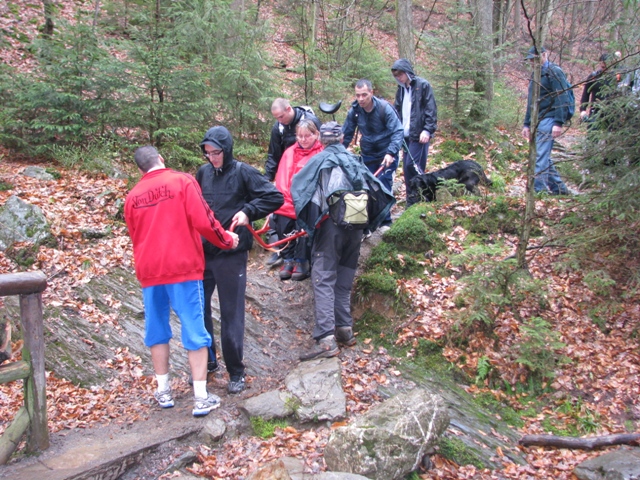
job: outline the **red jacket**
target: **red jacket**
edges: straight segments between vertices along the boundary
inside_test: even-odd
[[[146,173],[126,197],[124,213],[133,246],[136,275],[143,287],[203,279],[204,259],[201,235],[218,247],[229,250],[232,246],[232,239],[216,219],[202,196],[199,185],[191,175],[164,168]]]
[[[318,140],[311,148],[306,150],[301,147],[298,142],[286,149],[280,161],[275,179],[276,188],[284,195],[284,203],[275,213],[289,218],[296,219],[295,210],[290,190],[293,176],[303,168],[311,157],[323,150],[322,144]]]

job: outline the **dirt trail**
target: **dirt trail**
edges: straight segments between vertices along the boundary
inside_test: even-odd
[[[203,420],[193,418],[190,413],[192,396],[184,371],[173,371],[176,377],[173,381],[176,407],[164,410],[158,408],[152,398],[147,399],[151,408],[143,420],[122,424],[116,419],[108,425],[82,429],[64,430],[51,435],[51,447],[41,455],[34,457],[22,457],[0,471],[0,478],[31,479],[40,476],[48,479],[79,478],[100,473],[99,478],[145,479],[156,478],[181,457],[191,455],[190,447],[201,444],[197,434],[206,420],[221,419],[227,424],[223,442],[250,431],[250,424],[238,408],[238,404],[244,399],[281,386],[285,376],[298,362],[299,354],[312,343],[310,333],[313,327],[313,296],[310,280],[281,282],[277,270],[263,267],[269,253],[256,247],[250,254],[246,300],[245,358],[248,379],[247,388],[241,395],[229,395],[226,390],[228,378],[223,362],[219,371],[209,375],[208,389],[222,398],[221,407]],[[151,375],[151,365],[148,353],[134,344],[139,341],[129,338],[129,344],[135,354],[139,348],[145,373]],[[362,244],[361,262],[367,257],[373,245],[380,241],[380,234],[375,235]],[[183,363],[185,354],[174,341],[172,355],[174,365]],[[219,318],[217,296],[214,292],[213,313],[215,319]],[[123,293],[136,286],[134,277],[124,280],[134,283],[122,289]],[[214,321],[214,328],[219,329],[218,321]],[[107,377],[111,372],[103,372]]]

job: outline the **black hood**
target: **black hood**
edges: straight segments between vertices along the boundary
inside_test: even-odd
[[[231,163],[233,159],[233,140],[229,131],[224,126],[216,126],[209,129],[206,133],[200,145],[204,154],[204,147],[207,143],[212,146],[223,150],[223,167]]]
[[[414,80],[415,76],[411,62],[407,59],[401,58],[394,62],[390,70],[397,70],[402,71],[406,73],[412,82]]]

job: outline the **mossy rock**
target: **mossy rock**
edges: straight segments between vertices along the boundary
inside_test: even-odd
[[[453,225],[451,218],[437,215],[434,206],[422,203],[420,203],[411,207],[400,217],[396,221],[392,226],[390,230],[385,233],[384,237],[384,241],[395,245],[398,249],[413,252],[427,252],[431,250],[438,252],[446,249],[446,245],[439,233],[449,231]]]
[[[370,270],[379,267],[390,271],[395,278],[410,278],[418,275],[423,267],[410,253],[404,253],[398,250],[397,246],[393,244],[382,242],[372,249],[370,256],[365,263],[365,269]]]
[[[461,466],[472,465],[479,469],[484,469],[485,465],[481,459],[478,451],[474,448],[456,437],[448,436],[443,436],[438,443],[438,452],[443,456]]]

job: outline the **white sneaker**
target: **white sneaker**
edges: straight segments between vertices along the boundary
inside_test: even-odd
[[[171,389],[160,392],[158,391],[154,392],[154,396],[161,408],[170,408],[174,406],[174,401],[172,397]]]
[[[390,230],[391,227],[387,225],[384,225],[380,227],[379,230],[380,233],[383,234]]]
[[[195,417],[206,416],[210,412],[220,406],[220,398],[214,394],[208,393],[207,398],[202,398],[194,397],[194,406],[191,414]]]

